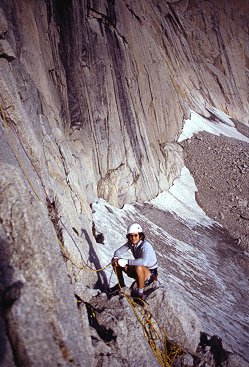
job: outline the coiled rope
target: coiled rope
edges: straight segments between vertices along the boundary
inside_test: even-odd
[[[177,344],[170,341],[167,335],[165,328],[161,326],[159,322],[156,320],[151,311],[147,309],[147,304],[144,300],[140,306],[135,300],[135,296],[134,298],[122,292],[122,288],[119,282],[117,274],[115,267],[114,266],[114,271],[116,275],[121,294],[124,296],[130,305],[137,319],[141,325],[143,330],[144,335],[147,341],[150,346],[152,351],[161,367],[172,367],[173,363],[176,358],[182,354],[182,350]]]
[[[150,311],[139,305],[128,296],[127,299],[131,306],[136,317],[142,326],[144,335],[161,367],[171,367],[175,359],[182,354],[182,350],[176,343],[172,343],[169,339],[167,335],[166,331],[158,322],[154,317]]]
[[[142,326],[144,335],[161,367],[171,367],[176,357],[182,353],[181,348],[179,347],[168,339],[166,331],[155,319],[150,311],[139,305],[128,295],[124,294],[133,311],[135,316]],[[40,196],[37,192],[32,182],[20,156],[7,121],[5,113],[1,105],[0,106],[0,111],[4,124],[5,128],[11,144],[11,147],[24,175],[28,182],[34,194],[42,206],[47,209],[47,207],[42,200]],[[105,266],[99,269],[95,269],[90,266],[82,259],[83,263],[79,263],[72,258],[69,253],[63,245],[62,241],[57,237],[58,242],[63,256],[71,262],[77,268],[95,272],[99,272],[103,271],[113,264],[109,263]],[[121,289],[116,272],[115,272],[120,289]],[[81,257],[83,256],[78,248]]]

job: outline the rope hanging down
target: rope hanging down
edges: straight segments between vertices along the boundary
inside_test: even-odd
[[[131,306],[136,317],[142,326],[144,335],[161,367],[171,367],[174,361],[182,352],[181,348],[174,343],[170,341],[165,330],[158,323],[153,316],[151,312],[140,306],[128,297],[127,299]]]
[[[151,312],[140,306],[130,297],[124,294],[124,295],[131,307],[137,319],[142,326],[144,335],[161,367],[171,367],[176,357],[182,353],[181,349],[177,345],[170,342],[165,331],[154,318]],[[7,134],[9,138],[13,152],[34,194],[42,206],[47,209],[47,207],[41,199],[29,177],[21,158],[20,157],[6,118],[4,111],[0,104],[0,110]],[[83,260],[84,264],[78,263],[73,259],[63,245],[60,239],[57,238],[62,254],[66,258],[75,266],[79,269],[83,269],[95,272],[100,272],[111,266],[111,262],[101,269],[93,269]],[[119,286],[121,288],[120,283]]]

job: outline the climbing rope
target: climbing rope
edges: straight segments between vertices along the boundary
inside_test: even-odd
[[[182,353],[181,349],[175,344],[170,341],[165,330],[155,319],[150,311],[139,305],[128,295],[124,294],[133,311],[135,316],[142,326],[144,335],[161,367],[171,367],[176,357]],[[0,111],[11,145],[14,154],[34,194],[42,206],[47,209],[47,207],[41,199],[28,175],[27,171],[18,152],[2,106],[0,104]],[[98,272],[103,271],[113,264],[110,263],[99,269],[92,269],[82,258],[82,263],[76,262],[70,255],[64,246],[61,240],[57,237],[58,242],[63,256],[79,269],[84,269],[89,271]],[[118,280],[118,283],[121,290],[121,287]],[[80,250],[79,251],[82,257]],[[115,273],[117,277],[116,271]]]
[[[176,357],[182,353],[181,348],[176,345],[176,344],[171,342],[167,336],[167,334],[163,327],[161,327],[150,311],[147,310],[140,306],[134,301],[129,298],[128,297],[128,301],[131,305],[134,313],[136,317],[142,326],[144,335],[161,367],[171,367]]]
[[[7,120],[4,110],[0,104],[0,111],[4,124],[6,131],[10,141],[12,150],[20,166],[22,171],[30,186],[34,195],[35,195],[42,206],[47,209],[47,207],[42,200],[40,196],[37,192],[31,180],[23,162],[19,154],[8,123]],[[82,259],[82,263],[75,261],[66,249],[63,244],[61,240],[57,237],[57,240],[60,247],[62,253],[65,258],[70,261],[73,265],[79,269],[84,269],[95,272],[100,272],[106,269],[110,266],[111,266],[111,263],[109,263],[105,266],[99,269],[95,269],[93,268],[89,265]],[[80,256],[83,257],[79,249],[78,251],[80,252]],[[27,152],[25,152],[26,154],[27,156]]]
[[[147,302],[143,301],[143,305],[139,305],[132,297],[124,293],[122,293],[130,305],[137,319],[141,325],[143,330],[144,335],[147,341],[150,346],[152,351],[161,367],[172,367],[173,363],[176,358],[182,354],[182,350],[177,344],[170,341],[167,335],[165,328],[161,326],[150,311],[146,308]],[[119,281],[115,267],[114,266],[114,271],[116,275],[118,284],[121,292],[122,292],[122,288]]]

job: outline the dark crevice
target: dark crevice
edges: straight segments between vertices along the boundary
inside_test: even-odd
[[[169,13],[166,15],[169,20],[173,26],[174,28],[175,33],[178,34],[180,29],[180,31],[184,36],[186,40],[187,38],[187,34],[177,14],[176,13],[175,9],[170,5],[169,7],[171,11],[172,15]]]
[[[113,24],[116,29],[116,21],[115,4],[115,0],[108,0],[107,2],[107,6],[106,8],[107,12],[107,16],[111,23],[112,24]]]
[[[79,236],[79,234],[76,228],[74,227],[72,227],[72,230],[77,234],[75,235]]]
[[[20,298],[21,294],[21,290],[24,285],[21,281],[17,281],[15,282],[6,288],[2,296],[2,305],[3,309],[7,310],[8,309]]]
[[[80,67],[84,67],[89,65],[89,51],[86,25],[85,20],[87,15],[85,10],[83,8],[83,4],[79,4],[79,7],[74,6],[72,0],[66,0],[64,1],[56,0],[55,5],[56,22],[58,26],[60,39],[59,46],[59,52],[66,75],[67,85],[67,92],[68,100],[67,100],[69,111],[67,119],[68,120],[68,125],[75,130],[81,128],[85,121],[89,120],[88,112],[87,97],[82,95],[81,102],[79,96],[81,93],[81,86],[78,80],[75,76],[79,74]],[[63,114],[67,113],[63,109]],[[77,58],[74,56],[77,52]]]
[[[84,235],[86,241],[87,241],[89,248],[89,261],[95,265],[96,269],[101,269],[102,267],[93,245],[93,244],[86,230],[84,229],[82,229],[82,231],[81,235]],[[108,282],[107,277],[104,271],[98,271],[97,273],[98,279],[96,283],[94,288],[103,290],[108,288]]]
[[[59,223],[60,219],[58,213],[55,203],[55,201],[50,201],[48,197],[47,196],[46,200],[48,212],[49,217],[53,224],[57,235],[57,237],[61,242],[63,245],[63,240],[62,231],[61,227]]]
[[[129,44],[128,43],[126,39],[125,36],[122,35],[116,27],[116,21],[114,22],[112,21],[114,20],[107,15],[106,15],[90,7],[88,7],[88,17],[92,17],[96,19],[98,21],[100,28],[102,36],[104,36],[104,32],[103,25],[107,26],[110,30],[115,32],[123,41],[125,44]]]
[[[122,49],[116,34],[110,31],[108,27],[105,28],[106,36],[108,41],[108,45],[110,58],[112,62],[114,73],[113,77],[115,80],[115,94],[117,95],[118,105],[118,109],[120,114],[120,118],[127,131],[133,150],[136,161],[140,167],[141,161],[141,156],[140,145],[136,133],[136,123],[135,119],[130,102],[128,91],[126,87],[125,72],[125,66],[123,62],[125,59],[124,51]]]
[[[109,343],[112,341],[116,341],[117,336],[115,335],[113,330],[102,325],[98,322],[97,316],[97,312],[91,304],[87,302],[84,302],[79,296],[75,294],[75,295],[77,302],[78,307],[83,303],[86,307],[87,312],[88,316],[89,325],[96,330],[96,331],[99,336],[105,343]]]
[[[136,19],[140,24],[141,26],[141,22],[142,23],[140,18],[133,10],[129,4],[126,4],[127,9],[129,10],[133,17],[134,16]]]
[[[215,365],[215,367],[222,367],[223,363],[227,360],[229,356],[229,352],[226,351],[223,347],[221,338],[215,335],[214,335],[209,338],[207,334],[203,332],[201,332],[200,340],[200,344],[199,345],[204,353],[206,349],[206,347],[210,347],[210,351],[212,354],[214,359]]]
[[[116,28],[116,24],[114,23],[113,22],[111,18],[110,18],[106,15],[98,11],[97,10],[90,7],[88,9],[88,17],[92,17],[97,19],[100,23],[103,23],[114,28]]]
[[[12,55],[10,55],[6,53],[2,52],[4,53],[0,54],[0,58],[6,59],[8,62],[11,62],[15,60],[16,58],[16,56]]]
[[[58,24],[65,27],[68,23],[70,16],[71,11],[72,13],[72,0],[62,0],[64,1],[59,0],[55,0],[55,6]],[[50,11],[51,13],[51,10]]]

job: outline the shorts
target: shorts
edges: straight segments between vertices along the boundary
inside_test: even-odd
[[[145,282],[145,285],[149,285],[150,284],[154,281],[157,280],[158,273],[157,268],[153,268],[155,269],[148,269],[150,272],[151,273],[149,277]],[[136,273],[133,266],[128,266],[126,273],[128,276],[134,279],[136,279]]]
[[[157,268],[153,269],[149,269],[151,274],[149,278],[145,281],[145,286],[146,286],[150,285],[153,281],[157,280],[158,273]]]

